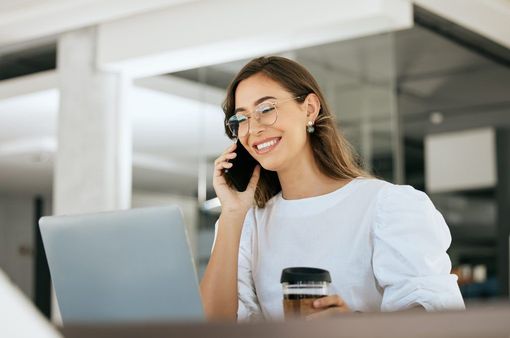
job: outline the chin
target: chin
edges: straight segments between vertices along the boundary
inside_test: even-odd
[[[259,163],[263,169],[271,171],[278,171],[278,170],[281,166],[282,165],[278,162],[273,160],[267,159],[266,161],[260,162]]]

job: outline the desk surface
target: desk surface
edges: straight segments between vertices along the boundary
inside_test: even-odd
[[[423,337],[482,337],[486,338],[499,337],[510,338],[510,304],[487,306],[478,306],[462,312],[437,312],[433,313],[417,312],[354,314],[348,314],[336,318],[311,321],[264,322],[242,323],[201,323],[173,324],[169,323],[153,324],[132,324],[120,326],[66,326],[60,330],[66,338],[111,338],[120,337],[124,338],[147,337],[155,338],[182,337],[192,338],[197,337],[220,338],[241,337],[245,338],[266,337],[287,337],[298,338],[323,337],[327,338],[350,337],[390,337],[394,338]]]

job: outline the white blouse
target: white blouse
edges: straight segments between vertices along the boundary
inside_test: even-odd
[[[280,320],[283,316],[281,274],[283,268],[299,266],[315,267],[328,270],[331,275],[333,293],[340,295],[351,310],[364,312],[379,311],[397,311],[420,305],[428,311],[452,309],[464,309],[464,304],[457,282],[457,277],[451,273],[451,262],[446,252],[451,242],[451,235],[442,215],[437,211],[426,194],[408,186],[400,186],[376,179],[357,178],[338,190],[321,196],[295,200],[285,200],[280,193],[272,198],[265,207],[250,209],[245,219],[241,237],[238,266],[238,320],[260,318]]]

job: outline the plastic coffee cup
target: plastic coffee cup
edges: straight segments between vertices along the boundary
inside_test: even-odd
[[[304,317],[321,310],[313,307],[313,301],[328,295],[331,281],[330,273],[326,270],[308,267],[292,267],[283,269],[280,281],[283,289],[283,302],[284,314],[286,319]]]

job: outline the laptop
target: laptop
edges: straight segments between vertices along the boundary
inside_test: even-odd
[[[199,321],[204,319],[198,284],[198,280],[181,211],[177,206],[169,206],[69,216],[54,216],[41,218],[39,223],[44,246],[57,299],[64,325],[71,323],[115,323],[138,322]]]

